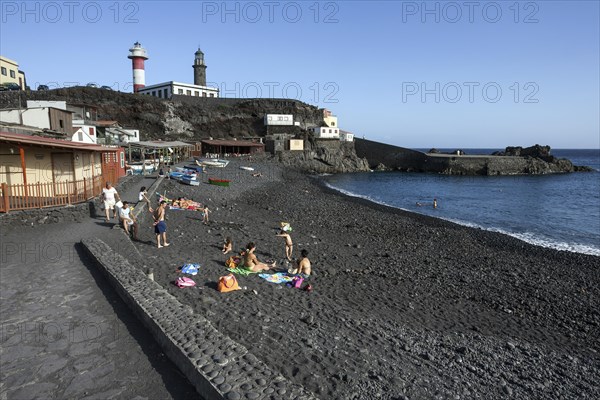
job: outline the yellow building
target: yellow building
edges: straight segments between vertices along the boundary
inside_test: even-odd
[[[19,70],[19,67],[17,62],[2,56],[0,56],[0,84],[10,83],[14,83],[18,84],[21,88],[21,90],[25,90],[26,84],[25,76],[24,72]]]
[[[327,127],[338,127],[338,121],[337,116],[333,115],[331,111],[324,109],[324,113],[323,118],[325,123]]]

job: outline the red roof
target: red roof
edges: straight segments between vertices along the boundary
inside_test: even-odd
[[[118,151],[118,147],[109,147],[98,145],[74,142],[66,140],[57,139],[13,133],[5,132],[0,132],[0,142],[6,142],[18,144],[22,144],[42,146],[49,147],[66,148],[79,150],[92,151],[114,152]]]

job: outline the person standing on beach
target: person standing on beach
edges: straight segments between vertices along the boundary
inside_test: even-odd
[[[149,212],[153,213],[153,210],[151,206],[151,203],[147,196],[147,194],[146,187],[144,186],[142,187],[141,187],[138,198],[138,202],[142,202],[143,201],[147,203]]]
[[[120,201],[120,197],[116,189],[112,187],[111,182],[106,182],[106,186],[102,190],[101,194],[103,198],[105,208],[106,220],[108,223],[110,220],[109,213],[109,209],[113,209],[113,218],[117,219],[117,216],[115,206],[115,197]]]
[[[155,222],[154,223],[155,232],[157,240],[157,247],[159,248],[166,247],[170,245],[170,243],[167,243],[166,232],[167,228],[165,220],[166,201],[162,200],[160,204],[155,213],[154,218]],[[163,241],[163,245],[161,245],[161,236]]]
[[[437,207],[437,200],[438,199],[434,198],[433,203],[433,208],[436,209]]]
[[[203,212],[203,222],[206,226],[209,222],[209,214],[210,210],[209,210],[207,205],[204,205]]]
[[[287,260],[290,261],[292,260],[293,248],[293,243],[290,235],[283,229],[281,229],[280,233],[275,236],[282,237],[285,239],[285,252]]]

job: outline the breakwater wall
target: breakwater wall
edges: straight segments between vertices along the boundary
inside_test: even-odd
[[[512,175],[535,174],[548,174],[573,172],[579,170],[568,160],[551,158],[547,160],[538,157],[524,156],[474,155],[434,154],[428,154],[409,149],[363,139],[355,139],[356,154],[367,159],[370,168],[374,169],[383,164],[386,169],[414,172],[424,172],[454,175]]]
[[[426,172],[427,162],[427,154],[418,151],[364,139],[355,138],[355,146],[356,154],[361,158],[366,158],[371,168],[375,168],[382,163],[387,168],[405,171]]]
[[[96,264],[106,276],[119,295],[151,333],[167,355],[195,387],[202,398],[235,400],[248,399],[287,399],[308,400],[315,399],[314,395],[300,386],[289,381],[259,360],[244,347],[216,330],[209,320],[193,311],[191,307],[184,305],[160,285],[147,277],[143,271],[115,252],[105,243],[98,239],[86,239],[81,241],[88,254],[96,260]],[[188,288],[183,290],[202,290],[198,288]]]

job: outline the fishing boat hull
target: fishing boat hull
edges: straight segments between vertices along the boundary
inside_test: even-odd
[[[189,176],[185,175],[187,176],[182,176],[179,180],[181,183],[186,184],[192,186],[199,186],[199,182],[195,177]]]
[[[231,182],[230,180],[220,179],[209,178],[208,183],[209,181],[209,184],[226,187],[229,187]]]

